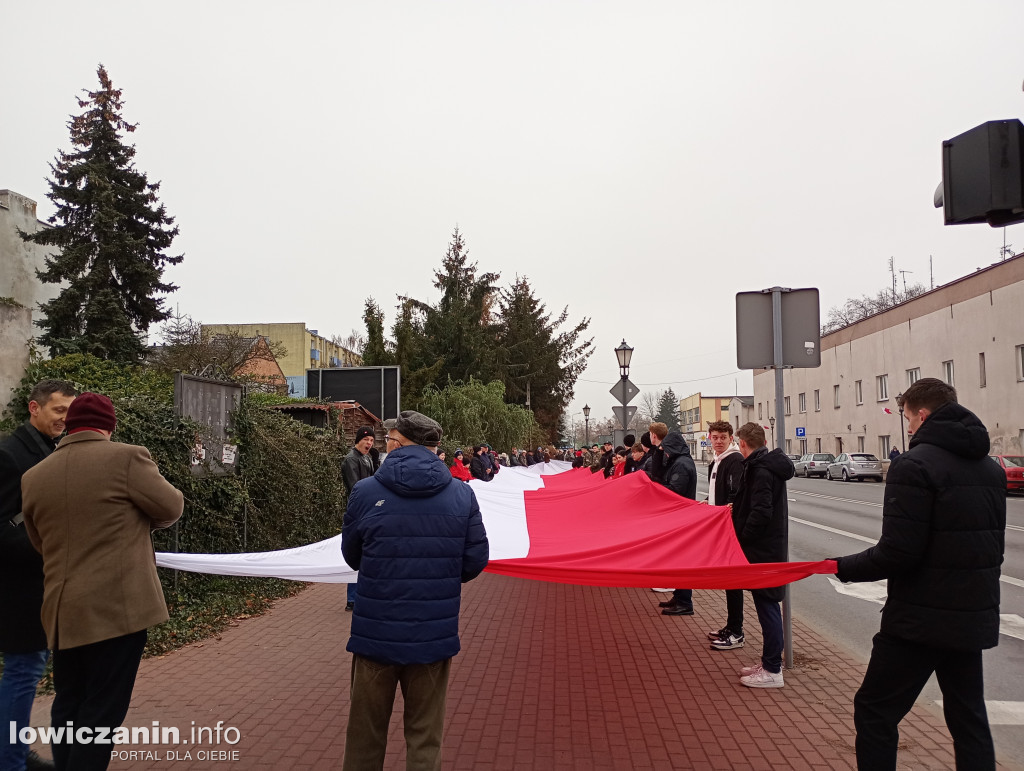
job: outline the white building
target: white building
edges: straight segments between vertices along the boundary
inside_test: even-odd
[[[866,451],[885,458],[893,445],[903,450],[906,440],[896,396],[921,377],[937,377],[955,386],[959,402],[976,414],[989,429],[993,453],[1020,453],[1024,447],[1024,253],[942,286],[891,309],[822,337],[820,369],[785,369],[783,381],[787,433],[778,443],[790,453]],[[775,411],[774,372],[756,369],[754,377],[754,419],[766,426]]]

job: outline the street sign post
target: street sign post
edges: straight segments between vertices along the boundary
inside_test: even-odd
[[[611,388],[609,393],[618,401],[622,404],[626,404],[639,393],[638,387],[626,378],[622,378]]]
[[[626,406],[616,405],[612,407],[613,413],[625,430],[637,409],[637,406]]]
[[[757,292],[740,292],[736,296],[737,361],[740,369],[775,369],[775,419],[772,423],[772,434],[777,427],[779,437],[785,438],[785,419],[783,369],[788,368],[811,368],[820,366],[820,318],[819,295],[817,288],[793,289],[777,286]],[[783,603],[785,667],[791,668],[793,664],[790,585],[786,584]],[[788,519],[786,540],[788,560]]]

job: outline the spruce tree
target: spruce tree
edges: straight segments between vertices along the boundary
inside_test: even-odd
[[[166,320],[170,315],[158,295],[174,291],[178,287],[161,281],[165,265],[181,263],[182,257],[165,254],[179,231],[157,196],[160,186],[134,167],[135,146],[123,143],[123,133],[135,132],[136,126],[122,118],[122,92],[114,87],[103,65],[98,66],[100,88],[77,100],[84,113],[71,117],[68,123],[73,151],[60,151],[51,167],[48,198],[56,205],[57,213],[48,220],[52,227],[30,234],[20,233],[24,240],[55,247],[60,250],[47,256],[45,270],[36,272],[43,283],[67,283],[57,298],[40,305],[43,316],[37,323],[44,331],[39,340],[53,354],[86,353],[125,364],[139,361],[145,353],[144,335],[152,324]]]
[[[671,387],[667,391],[663,392],[660,399],[659,406],[658,421],[666,424],[670,430],[680,430],[679,401]]]

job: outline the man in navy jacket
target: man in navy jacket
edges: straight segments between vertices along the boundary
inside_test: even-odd
[[[450,660],[460,649],[458,626],[462,584],[476,577],[488,563],[489,548],[480,510],[471,486],[454,479],[435,451],[442,434],[440,424],[415,411],[403,411],[387,435],[387,458],[373,477],[357,482],[350,496],[342,533],[342,551],[347,563],[358,571],[358,593],[347,650],[353,653],[350,710],[343,767],[347,770],[382,768],[396,687],[401,684],[405,705],[405,735],[409,768],[439,768]]]

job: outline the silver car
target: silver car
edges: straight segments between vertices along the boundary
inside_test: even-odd
[[[826,478],[831,480],[840,478],[845,482],[867,478],[874,479],[879,482],[883,481],[882,464],[875,455],[868,453],[843,453],[826,467]]]
[[[835,456],[830,453],[809,453],[802,456],[799,461],[794,463],[795,471],[796,476],[803,476],[809,478],[813,476],[824,477],[826,473],[828,464],[835,462]]]

